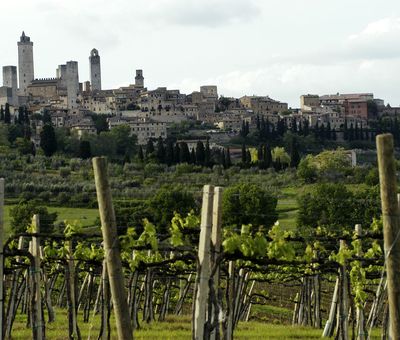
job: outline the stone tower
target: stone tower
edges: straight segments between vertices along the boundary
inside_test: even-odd
[[[34,74],[33,51],[33,42],[30,41],[30,37],[26,36],[23,31],[18,44],[18,61],[19,83],[19,87],[20,95],[27,96],[27,87],[31,82],[34,78]]]
[[[101,90],[101,72],[100,57],[97,49],[92,49],[89,57],[90,67],[90,71],[91,87],[92,91]]]
[[[135,87],[139,88],[143,88],[144,86],[144,82],[143,71],[141,70],[136,70],[135,85]]]
[[[17,87],[18,89],[17,76],[17,67],[15,66],[3,66],[3,86],[8,87],[12,89],[12,105],[14,106],[18,106]]]
[[[66,63],[66,67],[65,80],[67,91],[68,109],[75,109],[78,107],[77,100],[79,92],[79,83],[78,66],[78,62],[76,61],[70,61]]]
[[[64,89],[66,89],[66,72],[67,66],[64,64],[61,65],[60,64],[56,70],[56,74],[57,78],[59,81],[59,88]]]

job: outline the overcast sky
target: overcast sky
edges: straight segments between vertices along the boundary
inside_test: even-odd
[[[35,78],[54,77],[57,65],[73,60],[78,60],[80,81],[89,80],[88,58],[91,48],[97,48],[101,57],[103,89],[133,84],[136,69],[143,69],[146,85],[149,89],[165,86],[189,93],[206,84],[218,85],[219,93],[226,96],[265,95],[286,102],[293,107],[299,107],[299,95],[307,93],[326,94],[330,93],[373,92],[377,98],[382,98],[393,106],[400,104],[400,0],[132,0],[0,0],[2,27],[0,31],[0,65],[17,65],[17,42],[23,29],[34,43]]]

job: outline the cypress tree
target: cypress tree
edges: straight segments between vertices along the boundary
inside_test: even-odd
[[[209,144],[209,140],[208,137],[206,141],[205,152],[205,157],[204,162],[205,166],[211,166],[211,153]]]
[[[256,122],[256,126],[258,131],[262,130],[261,129],[260,118],[258,114],[257,113]]]
[[[246,132],[245,134],[246,130],[245,122],[246,121],[242,120],[242,126],[240,132],[240,136],[245,137],[246,137]]]
[[[143,150],[142,146],[139,146],[138,154],[138,158],[140,162],[143,162],[144,161],[144,157]]]
[[[4,121],[4,109],[2,105],[1,104],[0,111],[0,121]]]
[[[297,167],[300,161],[300,157],[299,153],[297,149],[297,144],[295,139],[293,138],[292,140],[290,154],[291,159],[290,160],[290,167],[294,168],[298,168]]]
[[[246,148],[245,144],[242,144],[242,154],[241,159],[243,164],[246,164],[246,158],[247,160],[246,152]]]
[[[180,156],[180,152],[181,154],[179,143],[176,143],[174,149],[173,156],[174,154],[174,163],[179,164],[181,161]]]
[[[225,152],[226,159],[225,164],[226,162],[226,166],[227,168],[231,167],[232,163],[231,164],[230,149],[228,146],[226,153]]]
[[[263,158],[263,146],[261,143],[258,147],[257,152],[257,157],[259,162],[261,162]]]
[[[161,135],[158,139],[157,144],[157,158],[159,163],[164,163],[165,161],[165,153],[166,153],[163,141],[161,137]]]
[[[173,142],[170,140],[168,140],[166,148],[165,159],[165,163],[169,166],[173,164],[174,160],[174,151]]]
[[[7,102],[5,105],[4,121],[6,124],[10,124],[11,122],[11,117],[9,105]]]
[[[180,161],[183,163],[191,163],[191,157],[190,152],[188,146],[186,142],[181,142],[180,147]]]
[[[45,155],[48,157],[54,154],[57,150],[57,142],[54,129],[52,125],[50,124],[45,124],[40,134],[40,145],[43,150]]]
[[[348,131],[348,139],[349,141],[353,141],[354,139],[354,128],[352,122]]]
[[[192,164],[196,164],[196,157],[195,150],[193,147],[190,154],[191,162]]]
[[[225,152],[223,148],[220,158],[221,160],[221,164],[225,170],[226,166]]]
[[[196,147],[196,163],[203,166],[205,163],[205,151],[204,144],[201,142],[203,141],[198,141]]]
[[[152,139],[149,139],[146,146],[146,156],[147,160],[155,151],[154,146]]]
[[[81,140],[79,146],[79,157],[83,159],[87,159],[91,157],[91,146],[89,141]]]
[[[246,153],[246,162],[247,164],[251,164],[252,159],[251,158],[251,154],[249,150],[247,150]]]
[[[24,118],[24,109],[21,105],[18,110],[18,124],[22,125],[23,124],[25,119]]]
[[[266,168],[270,168],[272,165],[272,154],[270,146],[267,143],[265,146],[264,156],[264,160],[265,166]]]

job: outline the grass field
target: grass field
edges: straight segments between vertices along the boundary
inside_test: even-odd
[[[98,210],[96,209],[77,208],[57,207],[49,206],[48,208],[49,212],[57,212],[58,216],[56,222],[61,222],[66,220],[69,221],[78,221],[84,227],[93,225],[95,221],[98,216]],[[15,205],[5,205],[5,215],[4,220],[6,233],[10,230],[10,209]]]
[[[321,337],[322,330],[305,327],[293,327],[286,324],[274,324],[251,321],[249,323],[241,322],[235,331],[234,335],[234,339],[316,339]],[[142,323],[141,328],[134,333],[135,339],[160,339],[164,340],[173,339],[191,339],[191,325],[189,316],[169,316],[165,322],[156,322],[149,324]],[[46,339],[63,340],[68,338],[68,323],[66,311],[58,309],[56,312],[56,322],[50,324],[46,324]],[[93,322],[83,323],[81,314],[79,320],[79,326],[81,333],[83,339],[93,339],[97,339],[100,327],[99,322],[100,318],[99,314],[95,317]],[[13,339],[30,339],[32,333],[31,329],[26,328],[25,321],[25,316],[18,315],[13,328]],[[112,330],[111,339],[117,339],[114,320],[112,317],[111,322]],[[379,330],[375,330],[371,339],[379,339]]]

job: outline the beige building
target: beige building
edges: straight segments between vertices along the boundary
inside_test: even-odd
[[[318,95],[306,94],[308,95],[302,95],[300,98],[300,104],[301,110],[309,110],[309,108],[314,108],[320,106],[320,102],[319,97]]]
[[[145,145],[149,139],[156,139],[160,137],[164,139],[167,137],[167,124],[163,122],[157,122],[152,119],[148,118],[124,117],[119,116],[117,117],[112,117],[108,119],[109,127],[111,129],[114,127],[122,125],[128,125],[131,130],[131,134],[137,136],[139,146],[140,145]]]
[[[252,110],[256,114],[263,115],[272,114],[276,114],[288,110],[288,104],[277,101],[272,99],[267,96],[245,96],[240,98],[240,103],[247,109]]]

